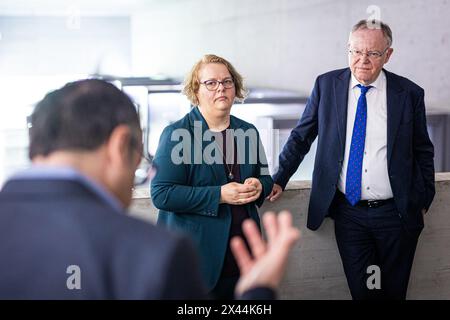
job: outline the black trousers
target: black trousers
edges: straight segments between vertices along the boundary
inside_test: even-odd
[[[371,208],[364,205],[357,204],[353,206],[346,200],[343,194],[338,191],[331,207],[332,217],[335,221],[335,236],[352,298],[356,300],[369,299],[388,299],[405,300],[412,265],[418,239],[423,227],[412,228],[406,228],[393,200],[375,208]],[[377,274],[380,275],[379,279],[380,289],[376,287]]]

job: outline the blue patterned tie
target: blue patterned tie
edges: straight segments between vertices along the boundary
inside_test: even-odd
[[[346,185],[345,194],[347,199],[353,207],[361,198],[361,185],[362,167],[365,144],[367,113],[367,105],[366,94],[372,86],[363,86],[359,84],[357,86],[362,90],[358,101],[352,137],[346,179]]]

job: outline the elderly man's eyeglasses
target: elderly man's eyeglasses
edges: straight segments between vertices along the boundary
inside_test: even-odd
[[[225,89],[226,88],[229,89],[234,87],[234,82],[232,78],[227,78],[229,79],[224,79],[223,81],[215,80],[207,80],[203,82],[200,82],[200,84],[204,84],[207,89],[207,90],[212,91],[217,90],[217,89],[221,83]]]
[[[349,54],[350,54],[355,58],[360,58],[364,56],[367,56],[369,59],[374,60],[381,58],[386,52],[389,48],[388,46],[386,49],[381,52],[377,51],[372,51],[364,52],[359,50],[353,49],[349,49]]]

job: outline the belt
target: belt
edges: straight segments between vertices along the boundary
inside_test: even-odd
[[[391,203],[395,200],[392,198],[388,199],[378,200],[361,200],[355,205],[359,206],[371,208],[377,208],[389,203]],[[348,202],[348,201],[343,193],[339,190],[337,190],[338,195],[344,199]]]
[[[389,198],[391,199],[377,200],[360,200],[357,204],[357,205],[372,208],[377,208],[389,203],[393,202],[393,198]]]

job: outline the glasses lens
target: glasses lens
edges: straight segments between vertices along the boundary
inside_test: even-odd
[[[377,59],[381,57],[386,51],[386,50],[382,52],[374,51],[370,51],[366,53],[363,52],[359,50],[349,50],[349,52],[354,58],[359,57],[357,58],[364,57],[364,56],[370,59]]]
[[[205,85],[208,90],[215,90],[217,88],[218,82],[213,80],[209,81],[207,81],[206,80]]]
[[[234,83],[232,79],[227,79],[223,81],[223,84],[225,88],[232,88],[234,85]]]
[[[227,89],[234,87],[234,83],[233,79],[227,79],[223,81],[211,80],[209,80],[202,83],[206,86],[206,88],[211,91],[212,91],[216,90],[219,86],[219,84],[222,84],[224,88],[229,88]]]

